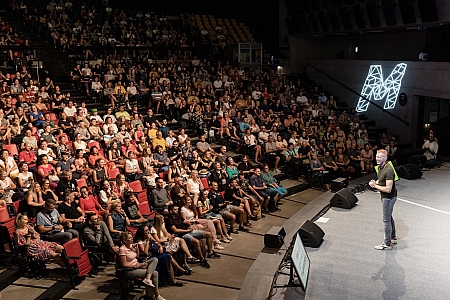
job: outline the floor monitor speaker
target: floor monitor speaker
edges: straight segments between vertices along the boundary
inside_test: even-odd
[[[346,188],[349,184],[349,182],[347,178],[344,178],[340,177],[335,179],[331,182],[331,189],[333,192],[337,192],[342,189]]]
[[[308,220],[306,220],[299,230],[299,232],[302,242],[304,246],[309,247],[316,248],[320,246],[323,240],[323,238],[325,234],[321,228],[316,224]]]
[[[336,207],[348,209],[352,208],[358,202],[358,198],[354,195],[355,194],[346,188],[343,188],[336,193],[330,201],[331,202],[331,206]]]
[[[272,226],[267,232],[264,236],[264,243],[265,247],[272,248],[279,248],[283,245],[285,236],[286,236],[286,233],[283,227]]]
[[[399,166],[397,170],[397,173],[399,177],[410,180],[413,179],[417,179],[422,177],[422,172],[418,166],[414,164],[408,164],[400,166]]]

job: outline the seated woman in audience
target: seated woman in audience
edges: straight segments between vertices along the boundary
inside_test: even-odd
[[[0,199],[9,204],[20,199],[24,199],[24,195],[23,192],[14,192],[14,189],[16,189],[16,185],[15,184],[3,169],[0,168]]]
[[[38,152],[38,156],[43,155],[47,155],[48,159],[51,164],[55,166],[57,163],[57,157],[56,155],[50,147],[48,147],[48,143],[45,141],[41,141],[40,148],[39,146]]]
[[[98,215],[102,215],[105,211],[94,197],[94,196],[89,194],[89,192],[88,187],[85,186],[80,188],[79,207],[83,210],[86,215],[90,215],[94,214]]]
[[[179,130],[178,141],[180,145],[184,145],[186,140],[188,139],[188,135],[185,133],[185,129],[184,128],[180,128]]]
[[[110,144],[108,152],[108,161],[114,163],[116,168],[124,168],[125,164],[125,159],[120,150],[119,145],[117,141],[112,141]]]
[[[74,165],[76,169],[73,173],[73,178],[78,179],[83,178],[87,179],[88,177],[92,175],[92,169],[90,169],[87,160],[85,159],[83,151],[80,149],[78,150],[77,150],[75,154],[75,158],[73,164]]]
[[[5,149],[1,150],[0,162],[0,166],[7,174],[7,176],[11,177],[12,180],[16,179],[20,171],[13,157],[9,155],[9,151]]]
[[[143,170],[147,170],[149,168],[153,168],[155,165],[155,163],[152,152],[151,151],[151,147],[147,147],[142,153],[142,157],[140,162],[143,168]]]
[[[140,252],[137,244],[133,244],[133,236],[128,232],[123,232],[118,236],[122,243],[122,245],[119,249],[119,258],[121,266],[127,268],[125,271],[125,276],[129,278],[141,278],[143,283],[146,285],[146,296],[157,300],[166,300],[158,293],[158,272],[155,271],[158,261],[155,257],[145,262],[139,263],[137,259],[139,256]]]
[[[98,201],[100,205],[103,209],[108,211],[110,207],[113,200],[119,199],[119,195],[117,195],[111,186],[110,182],[107,180],[103,180],[100,184],[99,199]]]
[[[77,134],[73,143],[73,147],[75,151],[80,150],[82,150],[84,154],[88,152],[88,149],[86,141],[82,140],[82,136],[79,134]]]
[[[217,156],[215,154],[214,157],[211,153],[211,151],[205,151],[203,157],[202,161],[203,163],[203,168],[201,169],[211,170],[213,167],[213,165],[216,160]]]
[[[350,167],[350,161],[346,154],[344,154],[343,149],[344,148],[337,148],[337,153],[335,156],[335,162],[339,168],[340,169],[346,172],[346,173],[349,178],[353,176],[356,172],[355,167],[354,169],[351,165]]]
[[[221,215],[213,212],[213,208],[209,201],[208,194],[208,190],[203,190],[200,198],[197,204],[197,209],[199,218],[204,219],[208,219],[212,220],[215,226],[217,234],[221,236],[220,242],[229,243],[233,239],[228,235],[226,225]]]
[[[34,181],[33,173],[29,171],[28,165],[26,162],[23,162],[19,163],[19,168],[20,172],[18,175],[17,179],[18,187],[22,189],[25,192],[27,192],[30,186]]]
[[[177,160],[173,160],[170,164],[167,175],[168,179],[168,182],[173,183],[175,177],[182,177],[185,173],[185,172],[184,168],[179,167]]]
[[[94,184],[98,186],[102,180],[109,180],[109,176],[106,168],[106,164],[104,159],[102,158],[100,158],[95,161],[95,165],[94,169],[92,173],[92,179]]]
[[[363,171],[367,172],[367,174],[373,173],[374,171],[374,163],[373,165],[374,157],[373,152],[371,148],[370,144],[366,143],[361,151],[360,155],[362,159],[363,165],[364,166]]]
[[[234,161],[232,157],[228,157],[226,160],[226,171],[229,179],[235,179],[239,173],[238,167],[237,166]]]
[[[58,264],[63,265],[62,259],[58,253],[62,253],[63,248],[64,247],[55,242],[49,242],[41,240],[38,232],[33,229],[33,227],[28,224],[29,220],[27,214],[18,214],[15,220],[15,225],[16,233],[18,237],[18,246],[27,246],[27,254],[32,257],[36,258],[37,260],[44,261],[53,258]]]
[[[107,118],[106,116],[105,122],[103,126],[103,130],[104,134],[108,134],[108,128],[111,127],[113,128],[113,133],[116,134],[118,133],[118,128],[116,124],[114,123],[113,122],[112,118],[108,116]]]
[[[203,219],[199,218],[196,206],[193,201],[193,198],[190,196],[186,196],[182,201],[182,206],[180,210],[180,214],[183,219],[185,223],[189,224],[194,230],[206,230],[210,232],[212,236],[215,249],[221,250],[225,249],[220,245],[221,243],[217,238],[216,230],[213,221],[209,219]]]
[[[115,200],[111,202],[111,205],[109,210],[109,214],[107,218],[107,222],[106,222],[111,235],[111,237],[115,238],[119,237],[120,232],[125,232],[126,226],[130,226],[130,221],[127,216],[125,212],[123,211],[122,206],[120,200]]]
[[[326,171],[320,160],[318,159],[316,154],[311,154],[310,168],[312,172],[312,178],[318,177],[322,177],[322,178],[327,190],[330,190],[330,185],[331,179],[329,171]]]
[[[135,153],[132,151],[128,151],[127,154],[128,155],[128,159],[126,159],[125,166],[125,173],[129,178],[130,181],[140,180],[144,174],[140,168],[139,163],[137,159],[135,159]]]
[[[390,140],[389,145],[384,149],[387,151],[388,155],[388,159],[390,162],[391,160],[395,167],[397,164],[397,159],[396,161],[397,153],[397,148],[395,140]]]
[[[192,256],[185,241],[181,238],[175,236],[168,233],[165,227],[164,221],[164,217],[158,213],[155,217],[153,226],[150,231],[152,236],[154,240],[163,245],[167,252],[171,254],[178,252],[182,254],[183,265],[182,266],[183,269],[188,271],[189,275],[193,270],[188,266],[187,262],[199,262],[199,260]]]
[[[55,192],[51,189],[50,185],[50,181],[49,179],[45,179],[41,182],[42,184],[41,188],[42,192],[42,197],[44,201],[44,202],[50,199],[52,199],[58,203],[60,202]]]
[[[152,188],[152,189],[156,187],[156,179],[159,178],[159,175],[155,172],[153,167],[148,167],[145,172],[146,175],[143,178],[145,179],[144,183],[145,182],[147,188]]]
[[[41,187],[40,187],[39,183],[38,183],[33,182],[30,186],[28,191],[25,197],[26,203],[27,201],[27,213],[30,218],[35,218],[45,204],[45,201],[43,200]]]
[[[115,193],[118,197],[123,197],[124,192],[128,191],[132,191],[132,190],[129,185],[129,184],[126,180],[125,175],[121,174],[119,174],[116,178],[116,183],[114,187],[114,191]]]
[[[257,141],[254,135],[252,135],[250,129],[247,129],[244,136],[243,137],[245,144],[245,145],[250,151],[254,151],[255,153],[255,160],[254,158],[255,163],[259,163],[258,159],[261,155],[261,146],[257,144]]]
[[[193,200],[194,208],[197,204],[197,202],[200,195],[200,191],[204,189],[204,187],[196,170],[192,170],[187,181],[186,187],[188,196],[189,195],[193,195]]]
[[[157,133],[158,131],[158,127],[157,129],[156,123],[152,122],[154,123],[151,123],[151,127],[149,128],[147,132],[148,136],[150,139],[151,140],[155,138],[156,138]]]
[[[190,270],[186,270],[180,267],[176,261],[170,254],[166,252],[161,244],[155,241],[147,225],[141,225],[138,229],[134,237],[134,242],[137,243],[140,253],[140,255],[149,258],[153,257],[157,258],[158,262],[156,269],[158,273],[159,277],[159,285],[163,286],[167,285],[180,286],[184,285],[180,282],[176,282],[174,274],[174,269],[175,269],[182,274],[190,274]]]

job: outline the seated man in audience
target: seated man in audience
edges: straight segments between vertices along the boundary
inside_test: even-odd
[[[201,261],[201,266],[205,268],[210,268],[210,266],[206,259],[203,255],[200,245],[199,239],[206,238],[206,241],[208,250],[207,258],[220,258],[220,256],[213,251],[212,238],[211,233],[207,231],[199,230],[193,230],[191,226],[187,224],[186,220],[183,219],[179,213],[179,209],[177,205],[173,205],[169,207],[169,215],[165,219],[166,228],[169,233],[176,235],[184,239],[187,244],[192,246],[195,250],[198,256]]]
[[[78,238],[78,232],[73,229],[64,229],[63,225],[67,225],[56,209],[56,201],[52,199],[46,201],[44,207],[41,212],[37,213],[36,223],[37,229],[39,233],[45,237],[47,241],[54,242],[58,242],[63,244],[69,241],[74,238]]]
[[[350,160],[350,164],[356,171],[356,176],[358,177],[360,176],[363,169],[364,169],[363,166],[364,162],[360,155],[359,151],[357,150],[357,146],[356,142],[352,142],[351,147],[351,148],[347,150],[347,155]]]
[[[115,245],[105,222],[101,221],[99,216],[95,214],[88,215],[88,223],[86,227],[83,231],[83,235],[84,239],[88,246],[97,246],[96,250],[99,251],[105,250],[106,251],[110,251],[114,253],[118,253],[119,247]]]
[[[36,155],[32,149],[31,144],[27,142],[25,144],[24,142],[24,147],[22,151],[20,151],[19,156],[19,160],[20,162],[24,162],[28,164],[29,170],[33,172],[34,174],[36,171],[36,163],[37,159]]]
[[[213,207],[213,211],[220,214],[226,219],[230,220],[230,228],[228,232],[229,236],[232,233],[238,234],[240,232],[234,229],[234,224],[238,215],[239,230],[248,232],[250,230],[244,226],[245,216],[244,209],[236,206],[231,205],[231,201],[225,200],[222,195],[219,191],[219,185],[215,182],[211,182],[211,189],[208,195],[210,202]]]
[[[269,189],[277,192],[280,198],[286,195],[287,194],[287,190],[281,186],[277,180],[272,175],[269,170],[269,167],[266,163],[264,166],[263,172],[261,173],[261,177],[263,181]]]
[[[217,154],[211,147],[207,141],[206,143],[206,137],[205,135],[201,135],[200,138],[200,140],[201,141],[197,142],[196,147],[199,151],[201,155],[205,152],[208,151],[210,151],[212,156],[217,156]]]
[[[157,167],[159,167],[159,172],[167,172],[169,167],[169,160],[167,152],[164,152],[162,147],[158,145],[157,147],[156,145],[155,151],[153,154],[153,158],[155,161]]]
[[[58,211],[65,225],[65,228],[73,229],[81,232],[84,228],[86,224],[85,221],[85,213],[74,200],[74,193],[65,190],[64,195],[64,202],[58,205]]]
[[[244,210],[244,214],[243,217],[246,222],[243,226],[251,227],[251,224],[247,220],[249,219],[257,220],[253,214],[252,215],[252,210],[248,200],[252,197],[245,193],[239,186],[236,179],[232,179],[228,187],[226,188],[224,196],[227,201],[230,201],[232,206],[238,207]]]
[[[71,170],[66,170],[61,173],[60,179],[57,186],[55,191],[60,201],[64,201],[64,194],[67,190],[68,191],[76,193],[76,195],[74,196],[78,196],[79,192],[79,188],[77,183],[75,179],[73,179]]]
[[[166,188],[164,188],[164,180],[161,178],[157,178],[156,181],[156,186],[152,191],[152,197],[153,195],[155,209],[162,209],[164,213],[168,213],[168,206],[169,206],[173,204],[173,202],[169,196],[168,192]]]
[[[162,150],[165,151],[166,149],[166,141],[163,137],[163,135],[161,131],[158,131],[156,134],[156,136],[151,142],[154,149],[158,146],[162,147]]]
[[[227,147],[223,145],[222,147],[221,145],[220,151],[217,156],[217,161],[224,165],[226,161],[229,156],[227,152]]]
[[[241,190],[246,193],[246,194],[249,199],[248,199],[253,213],[253,209],[258,206],[262,207],[266,204],[264,204],[265,200],[269,201],[270,199],[269,197],[265,199],[259,195],[256,191],[250,184],[249,180],[245,178],[245,174],[241,173],[239,173],[237,182]],[[262,217],[266,217],[263,214]]]
[[[130,222],[132,227],[138,227],[142,225],[142,224],[146,224],[147,226],[151,227],[152,222],[146,218],[140,213],[138,205],[138,200],[133,192],[128,191],[124,193],[124,198],[125,202],[121,205],[123,210],[127,216]]]
[[[273,202],[276,206],[278,202],[280,197],[277,191],[269,189],[269,188],[264,182],[261,176],[261,170],[260,168],[256,168],[254,173],[250,178],[250,184],[256,191],[259,195],[265,199],[270,198]],[[268,212],[269,210],[267,200],[266,200],[262,209],[263,212]],[[280,209],[274,208],[272,209],[276,211]]]

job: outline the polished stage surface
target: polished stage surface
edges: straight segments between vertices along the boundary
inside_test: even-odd
[[[320,248],[306,248],[311,262],[308,285],[305,293],[299,288],[282,288],[274,289],[272,299],[433,299],[450,299],[450,260],[448,256],[450,249],[450,163],[440,168],[425,172],[421,179],[411,180],[402,179],[396,183],[399,197],[395,205],[393,216],[396,222],[398,243],[392,250],[376,251],[373,246],[383,243],[383,228],[380,195],[370,190],[357,195],[359,202],[355,207],[349,210],[332,208],[322,217],[328,219],[325,223],[316,222],[325,233],[324,240]],[[264,299],[268,296],[271,279],[276,269],[269,275],[270,269],[278,265],[284,252],[283,249],[276,254],[262,253],[248,273],[238,299]],[[296,230],[295,222],[302,224],[305,218],[312,218],[314,210],[305,215],[303,211],[312,204],[316,206],[316,214],[331,198],[334,194],[326,193],[311,203],[284,224],[288,234],[287,245]],[[277,281],[278,286],[287,283],[288,276],[280,275]],[[350,187],[356,184],[369,182],[369,175],[352,183]],[[262,266],[260,256],[265,262]]]

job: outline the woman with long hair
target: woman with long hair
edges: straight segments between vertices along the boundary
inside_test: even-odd
[[[203,190],[197,204],[197,209],[199,218],[208,219],[212,220],[216,228],[216,232],[221,236],[221,242],[228,243],[233,239],[228,235],[226,226],[224,220],[221,215],[213,212],[213,208],[209,201],[208,194],[208,190]]]
[[[114,190],[116,194],[120,197],[123,197],[124,192],[129,191],[133,192],[129,185],[129,184],[126,180],[126,178],[124,174],[119,174],[116,178]]]
[[[99,203],[104,210],[109,210],[110,207],[113,200],[118,199],[119,199],[119,197],[113,190],[108,180],[103,180],[100,185],[99,198]]]
[[[107,218],[107,222],[106,222],[109,230],[112,237],[115,238],[119,237],[119,234],[125,232],[126,226],[130,226],[130,221],[125,213],[122,208],[122,206],[120,200],[115,200],[111,202],[111,205],[109,210],[109,214]]]
[[[140,254],[139,248],[137,244],[133,242],[133,237],[131,233],[127,232],[123,232],[118,236],[123,245],[119,249],[119,258],[121,266],[128,269],[125,271],[125,275],[129,278],[141,278],[143,283],[146,285],[146,296],[151,297],[155,296],[154,299],[159,300],[166,300],[158,293],[158,272],[155,271],[157,264],[157,258],[152,258],[145,262],[139,263],[137,259]]]
[[[15,220],[15,225],[16,233],[18,237],[18,246],[27,246],[27,255],[35,258],[39,260],[47,260],[53,258],[57,263],[62,265],[62,260],[58,253],[62,253],[63,248],[64,247],[55,242],[49,242],[41,240],[38,232],[33,229],[33,227],[28,224],[29,220],[27,214],[18,214]]]
[[[34,177],[32,172],[29,171],[28,164],[25,162],[21,162],[20,164],[19,162],[19,167],[20,173],[18,174],[17,181],[19,188],[20,188],[25,192],[27,192],[30,186],[34,181]]]
[[[169,253],[165,252],[163,246],[159,243],[155,241],[148,226],[146,225],[141,225],[138,229],[134,237],[134,242],[137,243],[141,256],[144,255],[148,258],[154,257],[157,258],[158,262],[156,269],[159,275],[159,285],[164,286],[168,285],[179,286],[183,286],[182,282],[176,282],[174,274],[174,267],[178,271],[182,273],[188,274],[190,272],[180,267],[176,261]]]
[[[183,219],[190,224],[194,230],[206,230],[210,232],[212,236],[215,248],[216,249],[221,250],[225,249],[220,245],[221,243],[217,238],[216,230],[213,221],[209,219],[200,219],[198,213],[197,208],[197,204],[194,204],[193,200],[191,196],[186,196],[182,201],[181,205],[180,214]]]
[[[45,204],[45,201],[43,200],[41,187],[40,187],[39,183],[35,182],[31,184],[25,197],[27,204],[27,213],[30,218],[35,218],[38,212],[42,209]]]
[[[193,200],[194,208],[197,204],[197,202],[200,195],[200,191],[204,189],[204,187],[202,183],[197,170],[192,170],[187,181],[186,187],[188,196],[189,195],[193,195]]]
[[[182,238],[169,234],[165,227],[164,218],[161,214],[155,215],[153,227],[151,229],[151,233],[155,241],[163,245],[167,252],[171,254],[178,252],[182,253],[182,257],[183,263],[182,268],[189,271],[190,274],[193,270],[188,266],[187,262],[199,262],[199,260],[192,256],[185,241]]]
[[[116,167],[120,168],[124,168],[125,163],[125,159],[120,150],[118,142],[114,140],[110,143],[108,153],[108,161],[114,163]]]

